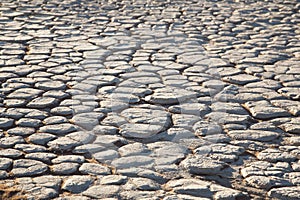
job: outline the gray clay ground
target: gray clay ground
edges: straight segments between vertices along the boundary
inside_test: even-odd
[[[300,198],[300,10],[300,2],[296,0],[237,1],[185,0],[25,0],[1,0],[0,5],[0,170],[0,183],[7,187],[13,187],[29,199],[81,200],[96,199],[160,199],[164,200],[245,199],[274,199],[295,200]]]

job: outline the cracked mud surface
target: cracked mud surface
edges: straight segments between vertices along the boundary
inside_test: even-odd
[[[82,200],[95,199],[161,199],[165,200],[182,199],[282,199],[293,200],[300,199],[300,90],[300,4],[297,0],[235,1],[189,0],[185,1],[93,0],[1,0],[0,7],[0,178],[1,199],[25,198],[30,199]]]

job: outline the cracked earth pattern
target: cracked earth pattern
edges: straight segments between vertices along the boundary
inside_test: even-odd
[[[241,0],[216,1],[210,0],[48,0],[0,0],[0,191],[1,199],[30,199],[81,200],[97,199],[200,200],[213,199],[218,200],[271,199],[300,200],[300,10],[300,2],[296,0],[267,0],[263,1]]]

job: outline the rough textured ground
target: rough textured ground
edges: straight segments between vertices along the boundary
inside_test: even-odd
[[[0,7],[0,159],[0,172],[2,199],[21,199],[24,194],[29,199],[83,200],[92,199],[161,199],[166,200],[191,199],[278,199],[293,200],[300,199],[300,82],[300,2],[295,0],[237,1],[183,0],[121,0],[1,0]]]

